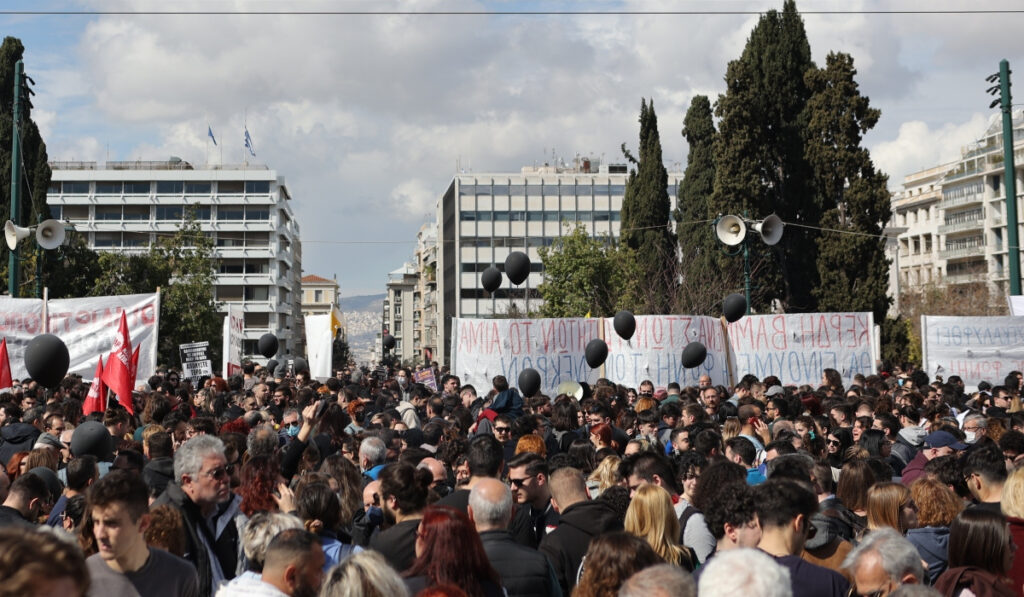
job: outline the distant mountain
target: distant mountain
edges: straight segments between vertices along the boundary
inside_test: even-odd
[[[382,310],[385,294],[377,294],[346,297],[340,298],[339,303],[345,318],[348,342],[353,356],[358,363],[364,364],[375,360],[376,356],[374,350],[376,335],[381,330],[382,320]]]

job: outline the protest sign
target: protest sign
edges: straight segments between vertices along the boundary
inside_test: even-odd
[[[209,353],[209,342],[206,341],[178,345],[181,355],[182,377],[192,380],[197,380],[203,377],[212,377],[213,373],[212,364]]]
[[[223,375],[225,379],[237,374],[241,374],[242,346],[244,327],[244,317],[241,305],[230,304],[224,321],[223,336]]]
[[[422,384],[435,393],[438,391],[437,382],[431,368],[425,368],[413,373],[414,382]]]
[[[1024,317],[986,317],[922,316],[923,359],[927,375],[932,378],[940,374],[945,380],[954,375],[960,376],[967,387],[972,388],[982,381],[988,381],[993,385],[1001,385],[1009,371],[1024,371]]]

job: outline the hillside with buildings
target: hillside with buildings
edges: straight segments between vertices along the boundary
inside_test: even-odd
[[[367,364],[379,359],[377,344],[377,336],[381,329],[382,307],[385,296],[384,294],[344,297],[340,299],[340,307],[345,317],[349,345],[352,355],[359,364]]]

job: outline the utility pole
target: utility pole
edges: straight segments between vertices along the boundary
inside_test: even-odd
[[[1000,63],[999,73],[991,75],[987,78],[987,82],[994,83],[998,80],[998,85],[994,85],[987,90],[991,94],[999,93],[999,98],[990,103],[990,108],[1000,105],[1002,113],[1002,131],[1004,156],[1005,204],[1006,213],[1009,268],[1010,295],[1021,295],[1020,259],[1015,172],[1012,109],[1010,89],[1010,71],[1008,61],[1004,58]]]
[[[20,225],[19,216],[19,210],[21,191],[21,153],[20,144],[21,104],[23,92],[24,64],[22,60],[18,60],[15,66],[14,78],[13,133],[12,137],[11,198],[10,219],[16,225]],[[8,272],[9,270],[8,289],[9,296],[13,298],[18,297],[19,265],[16,251],[12,250],[9,255]]]

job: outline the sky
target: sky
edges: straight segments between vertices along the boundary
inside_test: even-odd
[[[690,100],[700,93],[714,100],[725,90],[724,75],[728,61],[738,58],[760,12],[781,8],[782,1],[739,0],[484,2],[433,0],[195,0],[9,0],[0,5],[0,30],[24,41],[26,71],[35,81],[34,116],[53,160],[162,160],[174,155],[193,163],[239,163],[243,158],[243,127],[247,126],[260,161],[284,176],[301,229],[303,273],[338,278],[343,296],[383,293],[387,273],[411,259],[419,226],[435,219],[436,203],[458,169],[476,172],[518,172],[522,166],[585,155],[621,163],[620,145],[637,148],[640,98],[654,98],[666,165],[672,172],[685,168],[687,147],[680,131]],[[1024,9],[1017,0],[880,0],[799,1],[815,62],[823,66],[830,51],[852,54],[861,90],[881,112],[881,120],[863,141],[895,191],[906,174],[957,158],[962,147],[981,136],[993,115],[984,77],[997,71],[1000,58],[1022,66]],[[221,145],[208,145],[207,127]]]

